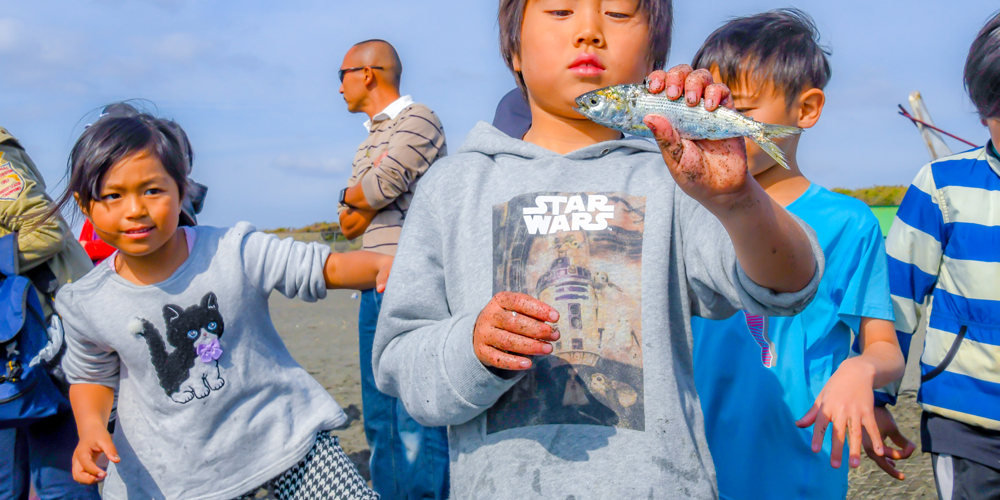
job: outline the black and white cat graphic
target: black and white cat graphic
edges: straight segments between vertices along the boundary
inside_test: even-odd
[[[224,320],[218,309],[218,299],[212,291],[203,297],[200,304],[185,309],[176,305],[167,305],[162,309],[166,327],[166,341],[174,348],[169,354],[160,332],[148,320],[137,318],[129,325],[132,332],[145,339],[161,386],[174,402],[184,404],[196,399],[202,399],[225,385],[217,360],[222,352],[219,342],[224,330]]]

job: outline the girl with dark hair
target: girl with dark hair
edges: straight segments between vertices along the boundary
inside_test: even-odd
[[[182,203],[180,218],[180,226],[197,226],[197,215],[201,212],[208,187],[189,179],[189,189]],[[89,220],[84,223],[79,239],[84,248],[94,264],[99,264],[116,250],[100,239]],[[98,119],[133,116],[139,115],[140,111],[127,102],[120,102],[106,106]],[[169,121],[168,125],[172,127],[182,143],[187,165],[187,171],[189,175],[193,167],[194,154],[187,136],[181,127],[175,122]]]
[[[179,227],[182,202],[191,185],[187,177],[190,152],[175,123],[143,113],[103,118],[85,131],[71,152],[68,189],[59,204],[74,200],[102,239],[117,251],[85,277],[63,288],[55,303],[66,329],[67,352],[63,361],[80,438],[73,460],[74,479],[89,485],[106,479],[103,498],[225,499],[251,497],[263,486],[272,489],[279,499],[322,498],[375,498],[329,431],[344,424],[348,417],[326,391],[289,354],[269,318],[268,297],[273,290],[308,301],[324,298],[327,288],[383,288],[393,258],[363,251],[331,255],[329,246],[284,240],[257,231],[247,222],[233,228]],[[113,439],[106,429],[116,387],[118,391],[118,424]],[[112,462],[105,473],[94,462],[103,453]]]

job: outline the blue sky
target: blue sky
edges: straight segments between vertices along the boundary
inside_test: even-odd
[[[44,174],[53,195],[59,192],[69,150],[84,126],[104,103],[142,97],[155,103],[160,116],[176,119],[190,135],[196,152],[194,178],[211,187],[201,223],[226,226],[245,219],[267,229],[336,219],[336,196],[349,175],[352,153],[365,136],[363,115],[349,115],[337,91],[336,71],[347,48],[366,38],[386,38],[398,48],[404,63],[403,92],[432,107],[440,116],[454,150],[477,120],[491,120],[498,99],[515,85],[497,52],[496,1],[439,0],[321,1],[74,0],[3,1],[0,28],[0,122],[21,140]],[[988,139],[965,93],[961,78],[966,53],[975,34],[997,6],[992,0],[958,0],[947,8],[928,0],[801,0],[788,3],[763,0],[676,1],[674,43],[669,64],[688,63],[706,36],[728,18],[786,6],[802,8],[817,20],[824,43],[832,49],[833,78],[827,89],[828,105],[819,126],[805,134],[798,160],[808,178],[830,188],[909,183],[929,157],[914,127],[895,113],[911,91],[920,89],[937,125],[980,145]]]

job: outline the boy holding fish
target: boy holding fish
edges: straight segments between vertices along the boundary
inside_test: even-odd
[[[411,416],[425,425],[449,425],[454,498],[716,498],[718,494],[692,373],[690,317],[725,318],[742,309],[758,315],[791,315],[805,309],[822,277],[823,253],[810,229],[772,200],[748,172],[743,139],[700,140],[661,116],[642,117],[658,143],[623,138],[620,132],[587,119],[576,111],[576,97],[603,87],[641,82],[648,75],[651,89],[710,111],[733,103],[727,86],[714,83],[710,72],[683,66],[661,72],[669,48],[673,9],[669,0],[500,0],[501,51],[530,105],[532,125],[521,141],[482,123],[475,127],[458,153],[438,162],[423,179],[411,205],[376,334],[373,363],[379,389],[402,400]]]
[[[895,334],[884,243],[877,219],[864,203],[813,184],[802,174],[796,156],[800,134],[775,140],[786,155],[788,169],[749,139],[747,145],[749,171],[772,199],[812,226],[825,253],[826,268],[814,301],[795,317],[777,318],[742,311],[724,322],[693,318],[695,380],[705,418],[706,437],[716,465],[720,497],[729,499],[778,498],[845,499],[848,488],[848,467],[841,466],[845,440],[849,441],[849,466],[859,467],[863,433],[881,448],[880,422],[893,420],[884,407],[876,408],[873,391],[901,378],[905,364]],[[693,66],[711,71],[715,79],[730,86],[736,110],[754,119],[779,126],[811,128],[819,121],[826,101],[823,90],[832,73],[814,22],[801,10],[783,9],[731,20],[710,35],[695,57]],[[902,450],[889,449],[889,456],[871,455],[885,471],[902,480],[891,459],[907,457],[915,448],[893,426],[889,436]],[[856,333],[861,355],[851,356],[852,331]],[[828,426],[832,429],[831,439],[824,439]]]

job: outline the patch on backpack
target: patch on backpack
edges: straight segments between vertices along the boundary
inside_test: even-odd
[[[5,201],[15,201],[24,189],[24,180],[13,167],[10,161],[5,161],[2,152],[0,152],[0,200]]]

